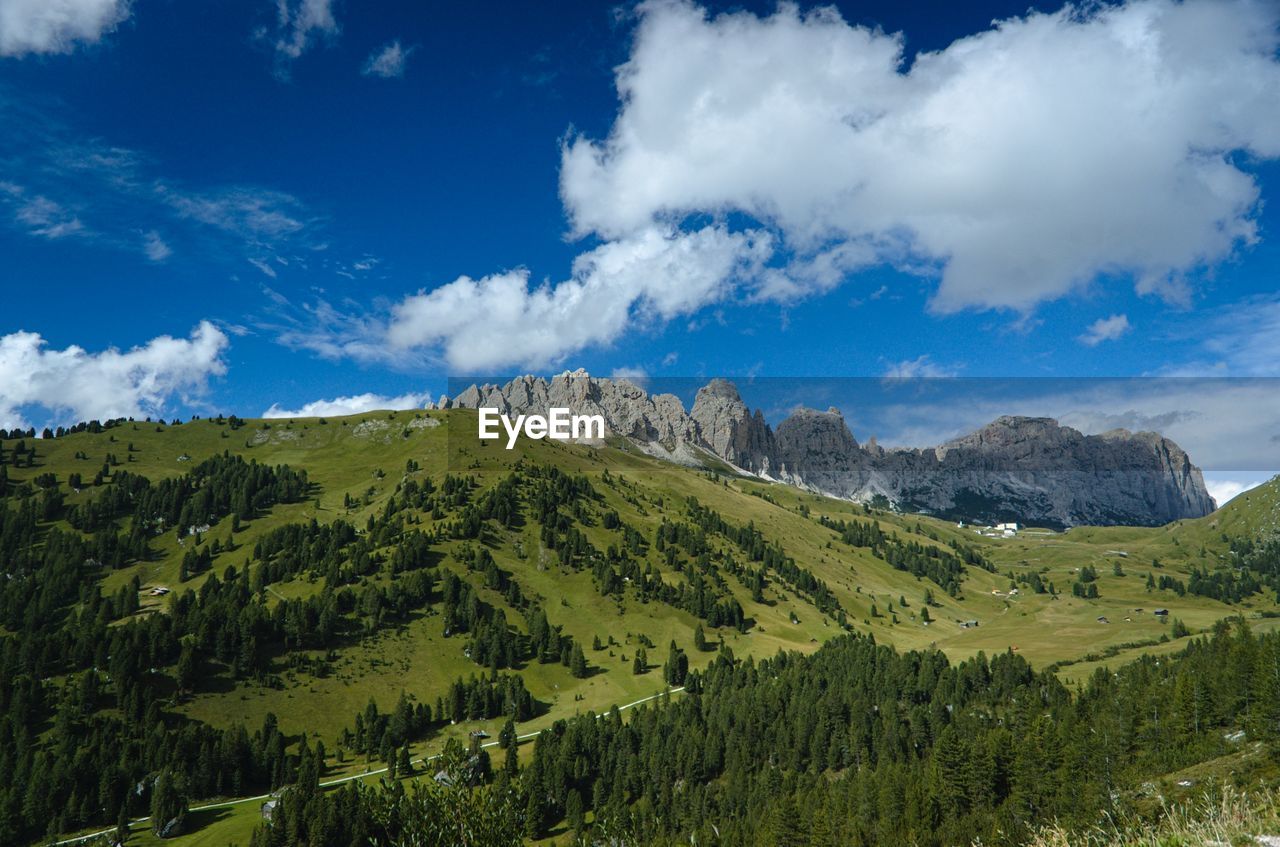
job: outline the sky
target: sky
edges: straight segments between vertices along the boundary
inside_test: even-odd
[[[730,376],[742,381],[788,377],[1044,378],[1160,377],[1143,404],[1121,389],[1107,413],[1145,420],[1247,418],[1256,444],[1274,444],[1269,383],[1280,368],[1280,160],[1280,5],[1275,2],[983,3],[556,3],[438,4],[320,0],[0,0],[0,428],[68,423],[91,418],[358,411],[419,405],[462,375],[576,370],[637,378]],[[1248,484],[1221,431],[1201,427],[1186,446],[1203,466],[1233,471],[1220,481]],[[1167,378],[1206,378],[1197,391],[1169,390]]]

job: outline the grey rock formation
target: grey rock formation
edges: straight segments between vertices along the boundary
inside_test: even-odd
[[[737,467],[756,474],[769,475],[776,461],[777,449],[773,434],[759,409],[754,414],[743,402],[734,384],[724,379],[714,379],[697,392],[691,415],[701,441],[712,453]]]
[[[599,414],[605,419],[608,434],[628,438],[644,446],[656,445],[674,454],[684,445],[700,445],[696,423],[686,412],[679,398],[669,394],[651,395],[626,379],[594,379],[582,371],[561,373],[548,381],[539,377],[523,376],[513,379],[504,386],[489,385],[471,386],[452,399],[452,406],[460,408],[496,408],[504,413],[545,414],[552,407],[570,408],[575,414]]]
[[[1156,433],[1119,430],[1089,436],[1049,418],[1003,417],[976,431],[933,448],[887,450],[870,441],[865,447],[858,443],[838,410],[797,409],[773,431],[759,410],[748,409],[732,382],[716,378],[699,390],[689,413],[674,394],[651,395],[627,379],[596,379],[579,370],[551,378],[520,376],[503,385],[473,385],[451,400],[442,398],[437,407],[495,407],[505,413],[546,413],[550,407],[566,407],[579,414],[599,414],[605,419],[608,435],[627,438],[651,454],[685,464],[701,464],[713,456],[747,473],[833,496],[863,501],[882,496],[901,508],[974,521],[1010,521],[1059,527],[1081,524],[1156,525],[1209,513],[1214,507],[1199,470],[1179,446]]]

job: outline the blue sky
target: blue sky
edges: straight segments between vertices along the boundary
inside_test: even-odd
[[[1020,3],[648,4],[440,4],[279,0],[179,3],[166,0],[0,0],[0,246],[5,280],[0,318],[0,427],[121,414],[259,413],[368,394],[357,406],[439,395],[449,375],[571,369],[656,376],[1116,376],[1184,374],[1273,377],[1280,348],[1280,253],[1275,194],[1280,188],[1280,78],[1275,4],[1135,3],[1079,11]]]

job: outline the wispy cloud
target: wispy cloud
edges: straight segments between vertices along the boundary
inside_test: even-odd
[[[12,208],[14,221],[33,235],[52,240],[64,238],[71,235],[86,234],[85,227],[78,217],[58,203],[42,195],[28,193],[23,187],[12,184],[5,184],[0,192],[7,197]]]
[[[1184,358],[1161,370],[1162,375],[1187,376],[1280,377],[1280,295],[1272,293],[1250,296],[1204,312],[1185,316],[1169,335],[1170,340],[1186,351]]]
[[[933,361],[929,355],[925,354],[913,359],[887,363],[883,376],[887,379],[910,379],[935,378],[955,376],[958,372],[958,368],[941,365]]]
[[[48,107],[32,108],[10,92],[0,89],[0,118],[7,130],[0,137],[0,222],[41,239],[76,239],[110,249],[132,252],[153,263],[168,261],[175,255],[170,237],[175,235],[188,253],[205,260],[218,257],[239,261],[313,252],[324,244],[319,235],[328,222],[298,198],[286,192],[254,185],[198,185],[167,178],[159,164],[143,152],[79,138],[77,132],[48,115]]]
[[[272,279],[276,279],[278,275],[275,269],[266,261],[260,258],[251,257],[247,261],[265,275]]]
[[[151,230],[143,236],[143,249],[146,256],[150,261],[157,263],[163,262],[173,254],[173,250],[163,239],[157,231]]]
[[[362,70],[363,75],[385,78],[398,78],[404,75],[408,58],[415,51],[415,47],[404,48],[399,40],[394,40],[369,56]]]
[[[274,30],[261,30],[258,34],[260,38],[271,39],[276,57],[275,74],[286,81],[290,75],[292,62],[300,57],[316,43],[334,39],[341,31],[333,10],[333,0],[275,0],[276,20]]]
[[[186,191],[164,184],[156,184],[155,195],[168,204],[179,216],[217,229],[234,236],[253,247],[268,249],[301,235],[319,220],[309,215],[301,201],[287,193],[252,187],[221,188],[205,191]]]

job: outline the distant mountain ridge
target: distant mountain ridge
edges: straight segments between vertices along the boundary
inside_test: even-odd
[[[960,519],[988,522],[1012,521],[1058,527],[1078,525],[1161,525],[1177,519],[1201,517],[1215,509],[1200,472],[1180,446],[1157,433],[1116,430],[1089,436],[1049,418],[1004,416],[973,432],[935,447],[884,449],[873,442],[859,444],[838,410],[798,409],[773,429],[759,410],[750,410],[731,381],[715,378],[699,390],[690,410],[673,394],[650,394],[627,379],[595,378],[580,370],[550,378],[519,376],[504,385],[472,385],[453,398],[442,397],[436,407],[495,408],[507,413],[545,413],[550,407],[566,407],[580,414],[601,414],[611,435],[626,437],[648,453],[686,465],[703,464],[710,455],[746,473],[820,493],[864,502],[882,496],[900,508]]]

